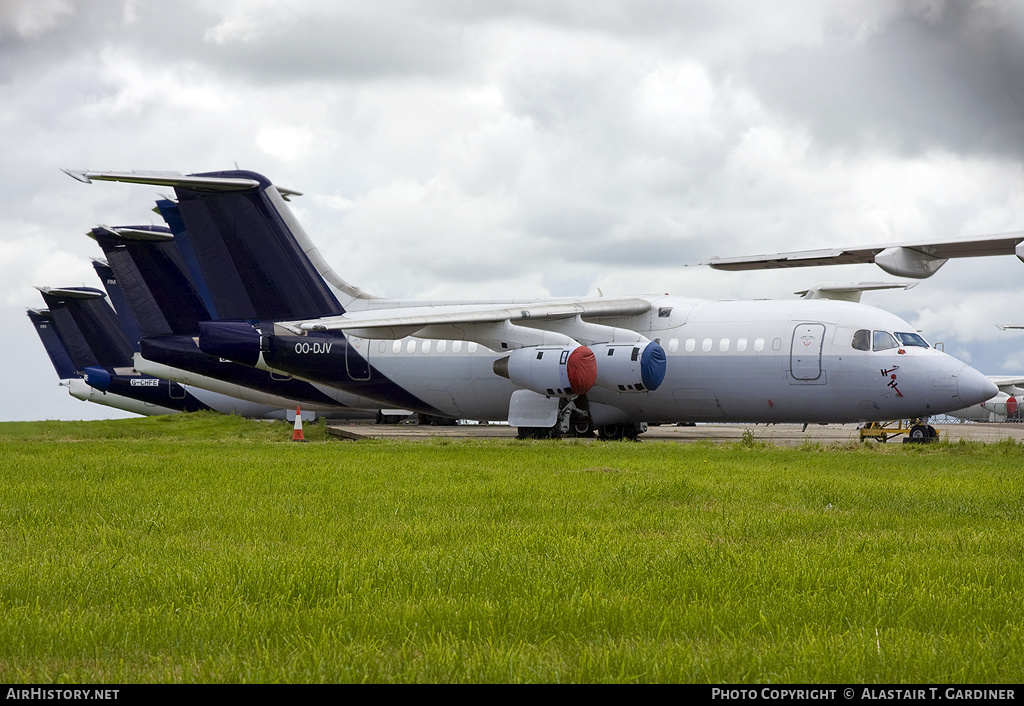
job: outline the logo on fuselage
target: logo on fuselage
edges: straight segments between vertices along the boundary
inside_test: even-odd
[[[887,386],[893,389],[899,397],[903,397],[902,393],[900,392],[898,388],[896,371],[899,370],[899,366],[894,366],[890,369],[886,370],[884,369],[880,370],[882,377],[889,377],[890,380]]]

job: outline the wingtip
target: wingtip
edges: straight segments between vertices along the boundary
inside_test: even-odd
[[[90,178],[89,178],[87,170],[78,170],[62,169],[63,172],[74,179],[83,183],[90,184],[92,183]]]

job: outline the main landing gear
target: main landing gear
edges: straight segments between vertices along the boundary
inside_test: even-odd
[[[599,440],[606,441],[622,440],[637,441],[640,434],[646,432],[648,427],[647,422],[615,424],[596,426],[586,422],[572,422],[566,431],[560,431],[558,427],[547,428],[519,427],[517,438],[522,439],[580,438],[594,438],[595,434]]]
[[[553,426],[517,426],[518,439],[583,438],[592,438],[596,435],[601,440],[637,440],[638,435],[647,431],[648,426],[646,422],[597,425],[592,424],[589,403],[584,394],[559,399],[557,409],[550,408],[551,414],[544,423],[554,422]],[[539,414],[533,417],[525,415],[518,419],[540,422],[545,417]],[[552,401],[552,397],[546,399]]]

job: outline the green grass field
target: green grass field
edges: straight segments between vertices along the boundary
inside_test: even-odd
[[[306,425],[307,444],[290,443],[291,426],[200,414],[110,422],[0,423],[0,680],[7,683],[262,682],[708,682],[963,683],[1022,682],[1024,672],[1024,580],[1021,531],[1024,506],[1024,446],[1011,443],[779,448],[754,443],[712,444],[487,441],[330,441],[320,425]]]

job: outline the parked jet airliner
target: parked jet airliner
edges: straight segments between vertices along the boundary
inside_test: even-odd
[[[981,402],[996,394],[995,385],[973,368],[931,347],[906,321],[886,312],[853,302],[815,299],[776,301],[711,301],[665,295],[600,298],[442,302],[375,298],[343,280],[328,266],[292,214],[281,191],[263,176],[244,170],[190,175],[126,172],[67,172],[81,181],[108,180],[173,187],[182,218],[220,320],[201,324],[200,346],[206,353],[324,384],[395,407],[459,418],[508,421],[526,436],[543,436],[596,427],[602,437],[635,436],[652,423],[703,421],[732,422],[857,422],[926,417]]]

